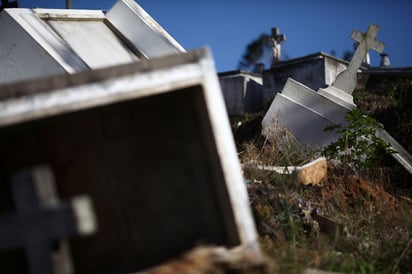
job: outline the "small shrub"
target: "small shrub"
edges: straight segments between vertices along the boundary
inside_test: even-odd
[[[346,165],[357,171],[366,168],[370,168],[374,167],[383,159],[384,153],[394,153],[389,144],[382,139],[376,136],[376,131],[382,127],[377,121],[370,117],[363,115],[360,110],[356,108],[346,114],[346,118],[348,122],[347,125],[334,125],[326,128],[325,131],[335,131],[341,135],[338,140],[330,144],[323,150],[323,154],[330,159],[338,160],[341,164]]]

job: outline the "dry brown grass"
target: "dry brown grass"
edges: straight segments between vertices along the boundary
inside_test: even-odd
[[[304,269],[311,267],[347,273],[412,273],[412,204],[409,199],[400,197],[387,190],[391,185],[388,167],[383,166],[361,171],[355,177],[352,171],[341,166],[334,166],[329,163],[327,178],[321,187],[305,186],[296,182],[293,177],[256,169],[251,166],[244,168],[244,176],[249,181],[248,190],[252,209],[260,237],[261,244],[266,253],[271,256],[278,266],[276,273],[301,273]],[[315,151],[306,149],[292,140],[289,144],[270,142],[257,135],[255,137],[237,145],[241,149],[239,155],[242,162],[257,161],[267,165],[300,165],[314,158],[319,154]],[[319,214],[309,214],[309,208],[319,208]],[[301,200],[311,206],[302,209],[298,206]]]

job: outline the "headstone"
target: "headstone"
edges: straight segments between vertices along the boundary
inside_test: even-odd
[[[185,51],[164,29],[133,0],[118,0],[107,13],[99,10],[31,9],[6,9],[0,13],[0,84],[5,83],[66,73],[70,73],[122,64],[184,52]]]
[[[81,192],[92,199],[99,227],[98,233],[87,239],[69,239],[75,273],[132,273],[161,263],[198,245],[244,246],[250,250],[259,251],[257,237],[238,158],[212,58],[207,50],[199,50],[115,67],[0,86],[0,168],[2,177],[8,177],[24,166],[46,163],[53,169],[60,197],[69,198]]]
[[[384,44],[382,42],[375,40],[380,28],[379,25],[371,24],[368,29],[366,33],[363,33],[358,30],[354,30],[351,35],[351,38],[359,43],[349,65],[347,69],[337,76],[337,78],[332,86],[336,89],[340,90],[349,94],[352,94],[356,86],[357,79],[356,76],[359,69],[369,50],[372,49],[382,54],[384,48]]]
[[[262,134],[271,141],[274,138],[282,138],[283,131],[283,127],[287,128],[302,145],[316,146],[314,147],[326,145],[336,140],[340,135],[334,132],[325,132],[324,129],[328,126],[335,124],[346,124],[345,116],[349,109],[344,105],[338,104],[326,97],[321,95],[308,87],[290,78],[289,78],[282,92],[277,94],[265,115],[262,121]]]
[[[52,245],[58,241],[69,236],[76,235],[86,235],[94,233],[96,228],[88,198],[84,197],[80,197],[73,201],[72,205],[59,203],[53,189],[53,180],[51,177],[50,170],[45,167],[40,167],[23,171],[12,177],[10,184],[11,191],[16,209],[16,213],[7,213],[0,216],[0,250],[17,248],[21,247],[25,249],[28,263],[29,273],[34,274],[51,274],[55,273],[52,258]],[[78,217],[84,214],[89,216],[88,221]],[[13,274],[13,270],[2,269],[2,270]]]
[[[358,31],[353,32],[351,37],[360,43],[352,60],[349,65],[348,69],[339,74],[335,82],[330,86],[324,89],[320,88],[317,93],[311,88],[299,82],[289,78],[282,92],[277,94],[265,116],[262,122],[262,134],[270,140],[283,137],[279,133],[284,131],[278,129],[285,127],[303,144],[311,146],[325,146],[336,140],[340,136],[336,132],[324,132],[325,127],[335,124],[345,125],[347,122],[345,118],[347,112],[356,107],[353,101],[352,93],[356,84],[356,74],[369,48],[374,49],[379,52],[383,51],[383,43],[374,40],[379,29],[377,25],[371,24],[365,35]],[[386,141],[396,153],[390,155],[403,166],[408,172],[412,174],[412,157],[385,129],[381,129],[376,132],[376,135]]]
[[[276,28],[272,28],[271,32],[272,31],[270,39],[270,44],[272,48],[272,60],[271,64],[272,68],[274,65],[280,61],[281,57],[281,43],[285,41],[286,41],[286,35],[284,34],[279,34],[279,28],[275,27]]]
[[[383,49],[383,44],[375,40],[379,27],[372,23],[368,30],[365,34],[355,30],[350,36],[360,43],[347,69],[340,73],[332,85],[324,89],[320,88],[318,92],[292,79],[288,79],[282,93],[277,94],[265,116],[262,122],[262,134],[270,139],[280,137],[275,135],[277,131],[276,124],[289,129],[296,138],[304,145],[317,146],[324,146],[336,140],[340,136],[336,133],[323,131],[327,126],[339,124],[343,125],[347,123],[345,117],[347,112],[356,107],[353,102],[352,93],[356,85],[356,78],[357,72],[367,52],[370,48],[380,51]]]

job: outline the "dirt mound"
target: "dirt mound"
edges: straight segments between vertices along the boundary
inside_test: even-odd
[[[329,176],[328,181],[325,185],[324,189],[322,189],[322,203],[327,207],[333,204],[343,210],[350,210],[362,206],[372,206],[378,211],[382,210],[395,209],[396,200],[395,197],[386,191],[383,186],[375,182],[371,182],[356,176],[336,176],[332,174]]]

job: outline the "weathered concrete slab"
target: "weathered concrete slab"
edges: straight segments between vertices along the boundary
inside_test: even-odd
[[[305,185],[320,185],[323,179],[324,180],[327,176],[327,163],[326,158],[322,157],[296,168],[296,171],[297,181]]]
[[[117,2],[106,14],[108,20],[139,52],[139,54],[148,59],[156,57],[160,57],[178,53],[185,52],[184,48],[158,24],[148,13],[133,0],[122,0]]]
[[[335,272],[322,270],[318,269],[309,268],[304,270],[303,274],[343,274],[340,272]]]
[[[345,116],[348,110],[344,107],[315,92],[308,87],[292,79],[289,79],[282,93],[277,94],[269,109],[262,120],[262,134],[269,139],[277,138],[274,133],[279,131],[275,128],[281,126],[287,128],[297,139],[302,144],[314,146],[322,146],[336,140],[340,136],[334,132],[325,132],[324,129],[333,124],[346,123]]]
[[[244,245],[248,248],[258,250],[257,237],[224,103],[211,56],[206,49],[112,68],[0,86],[0,156],[1,178],[7,178],[17,170],[40,163],[46,163],[53,169],[60,198],[68,198],[79,193],[90,195],[95,208],[100,230],[97,234],[85,240],[70,241],[76,273],[129,273],[155,265],[195,246],[200,243],[230,246]],[[0,209],[8,208],[7,191],[3,182],[0,187]],[[0,256],[0,261],[6,260]]]
[[[262,122],[262,134],[269,139],[277,138],[274,134],[274,128],[277,123],[289,129],[292,133],[302,144],[307,145],[325,146],[337,139],[338,135],[330,132],[323,132],[326,127],[336,124],[346,124],[345,119],[346,113],[356,107],[353,101],[352,94],[357,82],[357,73],[367,53],[370,48],[380,51],[383,50],[383,43],[374,40],[380,27],[371,24],[367,32],[363,34],[355,30],[351,37],[360,43],[348,67],[338,75],[335,81],[332,85],[326,88],[320,88],[318,92],[289,78],[281,94],[277,94]]]
[[[76,10],[38,9],[5,9],[0,14],[0,84],[66,73],[73,73],[85,70],[94,69],[133,62],[143,59],[147,59],[185,52],[183,48],[149,15],[134,0],[118,0],[114,6],[106,13],[99,10]]]
[[[340,136],[332,132],[323,132],[327,126],[347,123],[345,117],[347,112],[357,107],[353,101],[352,93],[357,84],[357,74],[370,48],[378,52],[383,52],[384,44],[375,39],[380,27],[372,23],[365,34],[355,30],[350,37],[359,43],[355,53],[348,67],[336,76],[336,80],[327,87],[323,88],[318,86],[323,84],[325,74],[331,80],[336,75],[338,66],[333,69],[326,69],[318,60],[312,61],[292,74],[287,68],[285,72],[295,78],[299,78],[300,82],[289,78],[284,86],[282,93],[278,93],[273,101],[262,122],[262,134],[270,140],[280,136],[275,136],[279,127],[285,127],[303,144],[313,146],[325,146],[336,140]],[[377,136],[383,138],[397,153],[391,154],[400,164],[412,174],[412,156],[393,138],[384,129],[377,131]],[[276,80],[284,78],[284,74],[277,78],[272,76],[273,69],[263,74],[263,101],[267,100],[272,93],[279,84]],[[320,78],[318,74],[308,73],[304,71],[313,68],[309,71],[318,71],[326,73]],[[302,60],[294,61],[299,68]],[[310,87],[302,84],[310,82]],[[314,86],[320,87],[316,93]]]
[[[291,175],[295,177],[297,181],[305,185],[319,185],[323,179],[325,179],[327,175],[327,162],[325,157],[321,157],[317,159],[306,164],[302,166],[269,166],[256,162],[248,162],[243,164],[243,167],[250,167],[255,168],[260,170],[271,171],[281,174]]]

